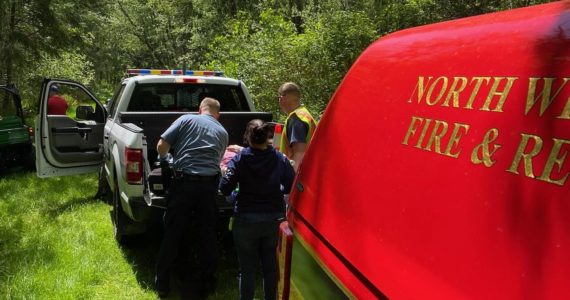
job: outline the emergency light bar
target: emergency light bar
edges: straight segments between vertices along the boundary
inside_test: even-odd
[[[127,69],[127,74],[130,75],[183,75],[206,76],[224,76],[224,73],[221,71],[207,71],[185,70],[184,74],[182,70],[172,70],[150,69]]]

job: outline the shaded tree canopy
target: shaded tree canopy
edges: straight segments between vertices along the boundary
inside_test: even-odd
[[[22,92],[25,106],[30,111],[35,107],[39,85],[44,77],[72,79],[90,85],[100,98],[108,98],[128,68],[179,68],[224,70],[228,76],[242,79],[248,87],[259,109],[278,113],[277,104],[274,100],[277,87],[284,81],[296,81],[302,86],[307,105],[318,114],[322,113],[336,87],[359,54],[372,42],[381,36],[405,28],[479,14],[549,2],[545,0],[405,0],[364,0],[356,1],[334,0],[185,0],[178,1],[104,0],[95,1],[35,0],[0,0],[0,83],[16,83]]]

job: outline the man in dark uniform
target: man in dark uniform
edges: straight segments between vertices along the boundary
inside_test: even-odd
[[[215,273],[217,266],[218,250],[216,236],[216,226],[218,210],[215,202],[218,190],[218,185],[220,174],[220,162],[228,143],[228,133],[218,121],[220,108],[219,102],[212,98],[204,98],[200,104],[199,115],[185,115],[179,118],[162,134],[157,146],[157,150],[161,159],[165,158],[171,146],[174,150],[174,168],[176,176],[169,190],[169,199],[164,217],[165,227],[165,232],[157,260],[157,271],[155,281],[159,296],[164,297],[168,295],[170,283],[170,272],[177,257],[180,244],[183,238],[189,231],[191,216],[195,216],[199,243],[198,254],[202,292],[209,293],[215,289]]]

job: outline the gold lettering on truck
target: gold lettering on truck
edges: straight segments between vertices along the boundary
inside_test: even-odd
[[[463,134],[467,134],[468,131],[470,127],[468,124],[454,123],[453,131],[445,151],[443,154],[454,158],[458,158],[461,152],[461,149],[457,149],[458,146],[461,138]],[[454,150],[458,150],[454,153],[451,151],[456,151]],[[464,132],[462,132],[462,129],[464,129]]]
[[[426,96],[426,103],[431,106],[436,105],[442,98],[447,88],[448,82],[448,78],[446,77],[438,77],[435,81],[430,87]],[[433,91],[437,86],[440,81],[442,82],[442,86],[440,89],[439,93],[435,99],[436,100],[431,99]]]
[[[541,98],[541,102],[540,107],[539,116],[542,116],[570,79],[570,78],[564,78],[562,83],[555,92],[552,96],[552,87],[554,82],[557,78],[542,78],[530,77],[529,80],[529,84],[527,97],[525,109],[525,115],[528,115],[529,111],[533,108],[538,101],[539,98]],[[542,91],[540,91],[536,96],[537,85],[540,79],[544,82]],[[558,118],[567,119],[570,117],[565,117],[566,107]],[[568,103],[565,105],[568,106]]]
[[[446,99],[442,105],[442,106],[447,107],[449,106],[449,101],[453,98],[453,102],[452,107],[457,108],[459,108],[459,94],[467,87],[468,79],[465,77],[454,77],[451,87],[447,95]],[[460,83],[459,87],[458,83]]]
[[[512,87],[514,82],[519,78],[515,77],[494,77],[493,85],[489,93],[481,110],[484,111],[503,112],[503,106],[508,95]],[[492,100],[495,96],[499,96],[499,100],[497,104],[494,109],[490,110],[489,106],[490,107]],[[503,89],[503,91],[499,91],[499,85],[504,79],[508,80]]]
[[[410,122],[408,129],[402,142],[403,145],[407,145],[411,142],[416,141],[415,147],[421,149],[450,157],[457,158],[461,152],[460,146],[459,146],[461,138],[468,132],[470,125],[458,123],[453,123],[453,129],[450,135],[449,132],[449,124],[444,121],[413,116]],[[445,137],[450,136],[444,151],[442,151],[442,141]],[[426,145],[422,146],[428,134],[430,135]],[[432,122],[435,123],[433,127],[429,126]],[[418,134],[418,130],[421,126],[421,133]]]
[[[545,166],[541,175],[538,179],[544,181],[562,186],[567,179],[569,174],[568,172],[562,177],[558,179],[552,179],[551,177],[553,168],[556,164],[559,174],[566,157],[569,151],[564,151],[563,156],[559,156],[561,148],[565,144],[570,144],[570,141],[566,140],[553,138],[554,143]]]
[[[482,89],[492,83],[491,87],[488,91],[484,101],[478,109],[482,111],[502,112],[506,100],[514,84],[518,77],[484,77],[480,76],[472,77],[470,81],[467,77],[455,76],[450,86],[448,77],[444,76],[437,77],[434,81],[434,76],[425,77],[420,75],[410,98],[408,99],[408,103],[412,103],[415,95],[416,96],[417,104],[421,104],[423,100],[427,106],[433,106],[441,103],[441,107],[448,107],[470,109],[474,109],[474,102],[478,99]],[[461,96],[468,86],[473,88],[466,102],[462,107]],[[497,105],[492,107],[493,100],[498,97]]]
[[[492,158],[493,154],[502,146],[498,144],[493,144],[497,138],[499,134],[499,130],[495,128],[491,128],[493,129],[488,130],[484,138],[483,142],[474,148],[472,152],[471,159],[472,163],[479,164],[483,163],[486,167],[490,167],[496,162]],[[493,146],[492,150],[489,149]]]
[[[411,135],[415,134],[415,132],[417,128],[421,123],[423,119],[422,118],[413,116],[409,126],[403,142],[401,142],[405,145],[408,145],[408,140],[410,136]],[[419,124],[418,122],[419,120]]]
[[[429,140],[425,148],[423,149],[430,151],[431,151],[432,144],[435,142],[435,144],[434,151],[439,154],[442,154],[441,149],[441,140],[445,135],[447,133],[448,127],[448,123],[444,121],[436,120],[435,121],[435,125],[431,133],[431,135]],[[440,127],[443,128],[439,132]]]
[[[475,99],[478,94],[482,84],[484,80],[485,82],[486,86],[491,78],[492,77],[473,77],[471,81],[471,85],[474,81],[475,82],[475,86],[466,105],[465,106],[466,109],[473,109],[473,103]]]
[[[543,140],[538,136],[521,133],[522,138],[514,158],[510,167],[507,171],[518,175],[518,167],[522,159],[524,163],[525,176],[532,178],[535,178],[533,171],[532,158],[538,155],[543,145]],[[533,139],[535,143],[531,151],[525,154],[525,150],[530,139]]]

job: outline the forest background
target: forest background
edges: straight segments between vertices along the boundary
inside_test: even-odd
[[[223,70],[227,76],[243,80],[250,91],[258,110],[273,112],[277,119],[284,117],[279,115],[276,99],[278,86],[285,81],[294,81],[301,85],[305,103],[317,116],[321,115],[334,91],[358,55],[371,43],[382,36],[405,28],[491,12],[549,2],[545,0],[418,0],[393,1],[389,0],[181,0],[174,1],[152,0],[0,0],[0,84],[15,83],[21,92],[25,109],[29,116],[35,114],[40,86],[44,77],[72,79],[88,85],[101,100],[109,99],[129,68]]]

